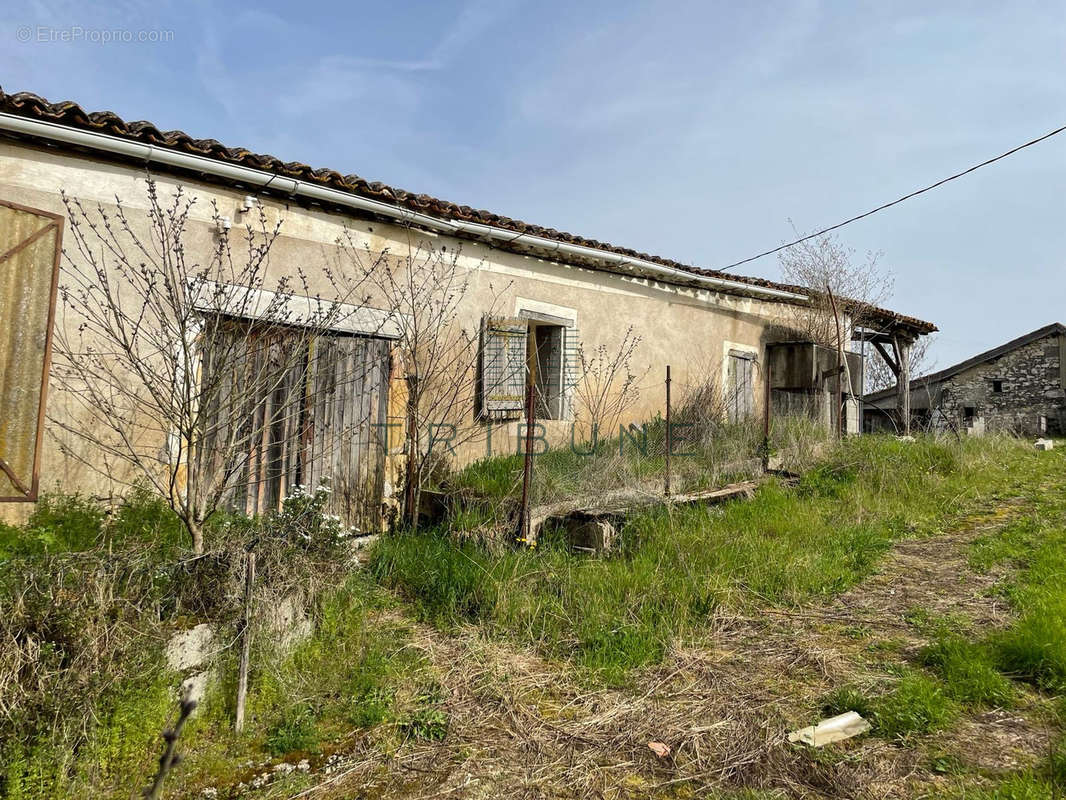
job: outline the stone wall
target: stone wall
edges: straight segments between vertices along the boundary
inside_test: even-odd
[[[1011,350],[997,359],[979,364],[944,381],[939,388],[939,406],[947,419],[966,426],[967,419],[982,419],[988,431],[1006,431],[1025,434],[1060,433],[1066,430],[1066,392],[1063,388],[1060,370],[1060,341],[1057,333]]]

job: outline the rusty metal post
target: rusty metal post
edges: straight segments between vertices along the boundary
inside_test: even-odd
[[[666,380],[665,384],[666,394],[665,427],[665,443],[666,447],[665,456],[664,496],[669,497],[671,493],[671,487],[670,483],[671,473],[672,437],[671,424],[671,368],[668,364],[666,367]]]
[[[527,388],[525,444],[522,492],[518,533],[518,538],[528,543],[530,536],[530,526],[529,503],[533,469],[533,448],[535,416],[535,382],[531,379]]]

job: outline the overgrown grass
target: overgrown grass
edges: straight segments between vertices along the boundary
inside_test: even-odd
[[[937,673],[943,682],[946,695],[952,699],[971,706],[1009,707],[1013,703],[1016,693],[1010,681],[997,670],[994,654],[988,646],[980,642],[972,642],[962,635],[942,630],[936,636],[933,642],[922,650],[919,657],[922,663]]]
[[[985,537],[973,544],[971,560],[976,569],[989,569],[998,564],[1007,563],[1018,568],[1017,577],[1003,589],[1018,617],[1007,629],[989,636],[987,642],[1000,671],[1056,693],[1066,691],[1066,580],[1066,498],[1056,492],[1040,492],[1037,485],[1030,489],[1037,507],[1035,512],[1013,522],[994,534]]]
[[[661,418],[597,437],[595,441],[563,441],[548,449],[538,443],[531,493],[532,504],[552,503],[618,489],[639,490],[661,485],[665,474],[666,425]],[[676,421],[671,470],[673,489],[678,492],[716,487],[735,479],[752,477],[755,462],[764,454],[763,429],[755,422],[739,424],[715,423],[712,431],[706,430],[706,423],[697,424]],[[512,453],[482,459],[449,476],[441,489],[459,499],[461,507],[479,506],[505,510],[516,501],[522,486],[523,457]],[[778,447],[810,450],[815,440],[824,441],[824,432],[816,436],[813,424],[781,420]],[[694,437],[708,441],[691,441]]]
[[[939,682],[916,670],[907,670],[889,693],[878,696],[871,696],[853,687],[844,687],[830,694],[824,702],[823,712],[830,716],[855,711],[871,722],[875,734],[891,739],[904,739],[912,735],[929,733],[946,727],[958,714],[958,707],[946,694]]]
[[[179,748],[186,758],[168,783],[168,796],[196,795],[202,786],[237,783],[251,764],[272,758],[329,751],[360,732],[398,741],[403,737],[442,738],[449,725],[435,677],[420,650],[410,647],[411,632],[394,611],[395,600],[361,572],[343,571],[337,549],[310,550],[300,531],[291,532],[294,544],[266,539],[281,534],[264,521],[222,520],[230,536],[258,540],[264,599],[340,575],[341,581],[311,604],[312,634],[286,653],[264,629],[255,634],[246,735],[233,734],[240,582],[227,552],[182,564],[183,530],[162,502],[138,490],[112,510],[81,496],[48,495],[25,526],[3,528],[0,561],[0,639],[6,643],[0,650],[0,798],[130,797],[146,786],[162,747],[161,733],[174,719],[181,676],[166,667],[162,646],[174,631],[203,620],[213,625],[220,650],[211,666],[217,677],[202,708],[186,728]],[[233,541],[239,563],[245,554],[241,541]]]
[[[935,534],[956,525],[998,491],[1010,491],[1032,471],[1035,454],[1014,439],[948,441],[923,438],[913,442],[870,436],[848,440],[794,490],[773,482],[762,487],[754,500],[715,508],[690,507],[660,508],[635,515],[622,530],[620,551],[607,557],[573,556],[561,543],[545,542],[535,552],[491,551],[469,542],[459,543],[442,531],[386,536],[373,552],[370,568],[376,579],[410,597],[424,617],[444,626],[469,621],[533,644],[551,656],[569,658],[609,682],[622,682],[631,669],[659,661],[674,640],[698,631],[719,605],[797,604],[835,595],[867,575],[890,544],[899,537]]]

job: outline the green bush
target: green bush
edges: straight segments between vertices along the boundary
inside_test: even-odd
[[[100,540],[106,516],[106,509],[96,501],[78,494],[52,493],[42,494],[25,526],[0,525],[0,558],[49,553],[84,551],[93,548]]]

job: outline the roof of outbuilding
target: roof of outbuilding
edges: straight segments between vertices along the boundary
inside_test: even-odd
[[[1060,323],[1051,323],[949,367],[930,374],[913,379],[910,383],[912,390],[916,387],[940,382],[980,364],[994,360],[1018,348],[1052,335],[1066,335],[1066,326]],[[868,395],[864,398],[866,402],[876,402],[894,395],[896,391],[894,386]]]
[[[50,102],[30,92],[6,93],[0,88],[0,112],[16,115],[96,132],[256,169],[286,177],[318,184],[359,196],[392,204],[416,212],[445,220],[473,222],[651,262],[699,276],[724,279],[759,287],[811,295],[807,288],[746,276],[699,268],[662,257],[532,224],[494,213],[395,188],[379,182],[370,182],[357,175],[345,175],[330,169],[314,168],[300,162],[286,162],[274,156],[254,153],[244,148],[228,147],[213,139],[197,139],[181,131],[163,131],[148,121],[126,121],[111,111],[88,112],[73,101]],[[919,334],[934,332],[937,327],[931,323],[882,308],[874,308],[874,315],[881,324],[908,328]]]

